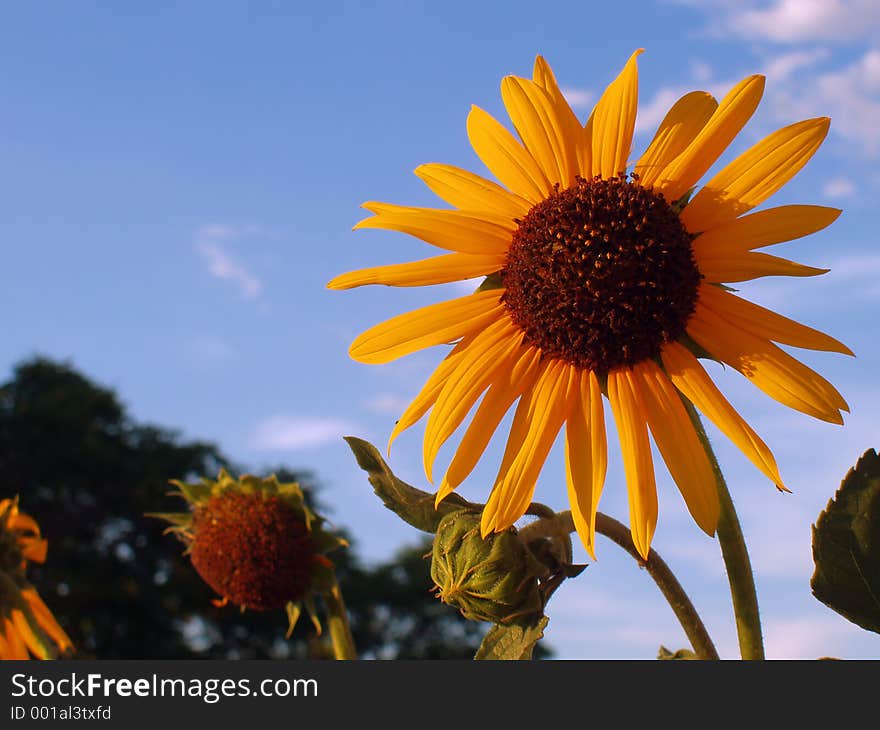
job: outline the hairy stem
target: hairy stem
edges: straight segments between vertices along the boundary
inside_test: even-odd
[[[698,613],[681,585],[670,569],[655,550],[651,549],[647,561],[642,559],[632,541],[630,530],[620,522],[604,513],[598,512],[596,516],[596,531],[606,537],[629,553],[647,571],[659,588],[678,619],[698,658],[715,660],[720,659],[717,651]],[[524,527],[518,534],[527,542],[540,536],[556,534],[561,531],[572,533],[575,529],[570,511],[564,511],[549,519],[539,519]]]
[[[682,399],[712,466],[720,501],[720,513],[717,532],[730,587],[741,656],[743,660],[760,660],[765,658],[759,609],[755,582],[745,541],[729,490],[701,420],[693,405],[686,399]]]

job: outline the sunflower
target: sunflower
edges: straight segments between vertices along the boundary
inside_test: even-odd
[[[286,609],[290,633],[293,629],[304,605],[319,630],[312,594],[323,590],[333,582],[333,565],[323,553],[347,545],[344,540],[322,529],[324,520],[306,506],[304,493],[297,483],[281,483],[274,475],[264,480],[248,474],[234,479],[225,469],[221,469],[216,480],[203,479],[195,483],[172,481],[192,509],[188,512],[152,514],[171,523],[169,528],[185,545],[194,568],[207,585],[221,597],[214,602],[218,607],[231,603],[245,610],[264,611]]]
[[[737,83],[720,102],[702,90],[686,94],[671,107],[644,153],[627,172],[637,109],[639,49],[604,92],[584,126],[564,98],[548,64],[538,56],[531,79],[508,75],[501,84],[502,98],[519,140],[484,110],[473,106],[466,127],[476,154],[501,184],[448,164],[424,164],[414,171],[451,209],[418,208],[369,201],[362,206],[374,214],[354,227],[402,231],[450,253],[415,262],[358,270],[332,279],[329,289],[346,289],[363,285],[422,286],[486,276],[477,292],[397,316],[364,332],[350,345],[350,357],[363,363],[385,363],[435,344],[455,344],[395,426],[390,441],[429,412],[424,441],[424,466],[429,480],[439,448],[477,407],[436,493],[438,503],[471,473],[506,412],[517,403],[500,468],[480,522],[483,535],[504,530],[521,517],[531,502],[540,470],[563,425],[568,492],[574,523],[587,551],[594,556],[595,516],[607,468],[604,399],[610,404],[619,436],[626,478],[632,538],[641,556],[647,557],[659,513],[649,432],[698,526],[712,536],[720,511],[713,469],[690,416],[691,403],[712,422],[781,490],[785,489],[772,452],[718,390],[697,357],[710,358],[731,366],[777,402],[838,425],[848,404],[831,384],[777,345],[853,354],[837,340],[740,297],[726,284],[772,275],[809,276],[827,272],[755,250],[804,236],[832,224],[840,210],[812,205],[787,205],[749,213],[791,179],[817,150],[829,130],[829,118],[803,120],[774,132],[724,166],[695,192],[695,187],[751,117],[763,94],[764,76],[752,75]]]
[[[40,536],[39,526],[31,517],[19,511],[17,499],[2,499],[0,503],[0,660],[13,659],[29,659],[31,655],[40,659],[51,659],[72,649],[72,643],[25,575],[28,562],[44,563],[47,551],[47,541]]]

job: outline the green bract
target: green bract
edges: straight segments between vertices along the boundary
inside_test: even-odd
[[[437,586],[438,595],[444,602],[457,607],[466,618],[504,624],[515,622],[526,622],[541,614],[543,607],[543,599],[537,579],[548,576],[549,570],[534,557],[513,528],[482,538],[480,532],[480,515],[469,511],[459,511],[447,515],[440,521],[433,545],[431,575]]]

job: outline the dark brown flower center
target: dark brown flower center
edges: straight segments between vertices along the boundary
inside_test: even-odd
[[[663,196],[621,177],[610,179],[579,180],[570,188],[556,192],[531,209],[516,229],[501,278],[506,291],[502,297],[514,322],[524,331],[526,342],[540,348],[545,355],[603,373],[657,356],[663,344],[682,335],[695,306],[701,276],[693,258],[690,235]]]
[[[290,601],[303,597],[308,590],[311,582],[315,554],[308,530],[294,510],[277,497],[265,497],[259,494],[231,494],[227,493],[210,499],[195,512],[193,524],[194,538],[191,549],[192,563],[199,574],[216,593],[237,605],[256,610],[269,610],[283,607]]]

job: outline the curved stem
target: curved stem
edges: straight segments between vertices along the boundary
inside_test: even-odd
[[[624,549],[642,566],[646,569],[663,594],[675,614],[699,658],[717,660],[719,656],[710,636],[696,610],[683,588],[667,565],[653,548],[647,561],[643,560],[633,544],[630,530],[619,521],[601,512],[596,513],[596,531]],[[564,511],[549,519],[539,519],[529,524],[519,531],[520,537],[527,542],[545,534],[561,531],[570,533],[576,531],[570,511]]]
[[[338,583],[334,583],[330,592],[324,595],[324,601],[327,614],[328,627],[335,660],[347,660],[358,659],[347,613]]]
[[[723,475],[700,418],[694,407],[688,400],[683,398],[685,406],[712,465],[720,501],[720,513],[717,532],[730,587],[741,656],[745,660],[760,660],[765,658],[759,609],[754,578],[746,545],[739,521]]]

